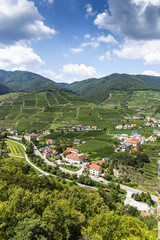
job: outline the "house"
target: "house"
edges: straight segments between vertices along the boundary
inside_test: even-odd
[[[123,128],[123,126],[121,125],[117,125],[115,128],[115,129],[120,130],[124,129]]]
[[[135,124],[131,124],[131,128],[136,128],[138,126]]]
[[[151,213],[149,213],[144,210],[143,211],[142,210],[140,214],[143,218],[151,215],[149,214]]]
[[[101,160],[97,161],[92,161],[92,164],[94,164],[102,166],[103,163],[105,163],[105,160]]]
[[[67,161],[72,164],[82,164],[84,160],[87,160],[87,157],[83,154],[76,154],[72,153],[67,155],[66,156],[66,161]]]
[[[123,128],[124,129],[131,129],[131,125],[127,124],[125,124]]]
[[[73,153],[79,153],[79,150],[77,149],[75,149],[67,147],[66,151],[64,152]]]
[[[119,147],[121,152],[128,151],[130,146],[130,143],[126,142],[123,142],[125,143],[121,143],[123,144]]]
[[[32,140],[37,138],[38,136],[38,135],[33,133],[31,134],[25,134],[24,137],[27,141],[32,141]]]
[[[51,149],[52,150],[45,151],[44,154],[45,157],[48,158],[52,157],[53,155],[57,155],[59,153],[55,150]]]
[[[44,140],[43,139],[43,137],[41,136],[39,136],[35,139],[38,141]]]
[[[133,116],[133,119],[136,120],[140,120],[145,119],[141,116]]]
[[[132,132],[131,136],[134,137],[138,138],[142,137],[142,135],[136,132]]]
[[[137,148],[141,143],[140,139],[138,139],[135,137],[130,137],[132,138],[127,138],[126,137],[125,142],[128,143],[134,147]]]
[[[158,134],[159,132],[159,130],[153,130],[154,135],[155,134]]]
[[[50,150],[52,150],[47,146],[43,147],[38,150],[41,152],[43,151],[44,152]]]
[[[93,130],[97,130],[99,128],[96,126],[92,126],[91,129]]]
[[[78,145],[82,144],[82,140],[80,139],[74,139],[74,145]]]
[[[90,130],[90,126],[87,126],[77,125],[73,127],[72,128],[78,131],[85,131]]]
[[[149,117],[148,115],[146,118],[147,121],[150,121],[151,119],[150,115]]]
[[[44,135],[48,135],[51,134],[50,130],[45,130],[43,133]]]
[[[98,177],[102,172],[102,167],[98,165],[94,164],[92,164],[91,166],[90,164],[90,169],[89,170],[90,174],[94,175]]]
[[[49,140],[46,140],[46,144],[51,146],[55,145],[55,141],[51,139],[47,139]]]
[[[10,133],[11,130],[12,132],[12,129],[10,128],[5,130],[7,131],[6,132]]]
[[[90,165],[88,164],[86,164],[84,168],[86,168],[88,171],[90,169]]]

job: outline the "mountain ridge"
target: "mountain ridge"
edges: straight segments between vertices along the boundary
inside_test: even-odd
[[[115,73],[98,79],[96,78],[92,78],[84,80],[78,82],[74,82],[70,84],[66,84],[62,83],[63,87],[69,89],[86,98],[87,100],[92,101],[99,103],[104,101],[105,100],[109,97],[109,93],[115,91],[121,91],[132,92],[138,90],[142,91],[143,90],[153,90],[160,91],[160,77],[151,76],[145,75],[139,75],[121,74]]]

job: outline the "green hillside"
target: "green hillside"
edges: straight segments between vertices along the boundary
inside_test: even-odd
[[[134,91],[141,90],[139,91],[148,90],[156,90],[160,91],[160,77],[156,77],[140,75],[117,74],[111,74],[113,75],[108,76],[98,79],[90,79],[66,85],[67,84],[62,84],[62,86],[68,89],[75,91],[79,95],[84,97],[90,101],[98,102],[98,103],[102,102],[107,99],[110,95],[111,92],[117,91],[126,92],[129,94],[133,92]]]
[[[29,72],[25,71],[8,71],[0,70],[0,84],[1,84],[8,89],[10,90],[8,91],[5,90],[4,94],[5,93],[9,92],[32,91],[39,89],[45,89],[56,88],[60,88],[60,86],[56,83],[53,81],[34,73]],[[0,93],[1,95],[1,91]]]
[[[28,93],[12,93],[0,96],[0,127],[5,128],[15,128],[21,130],[29,129],[30,130],[41,130],[46,129],[50,127],[55,128],[63,126],[72,126],[77,124],[86,125],[90,126],[95,125],[99,126],[100,128],[113,127],[121,121],[125,119],[126,114],[130,114],[130,112],[122,109],[112,109],[101,105],[97,105],[92,103],[88,103],[82,98],[78,96],[74,93],[68,90],[58,89],[54,89],[49,91],[39,91]]]

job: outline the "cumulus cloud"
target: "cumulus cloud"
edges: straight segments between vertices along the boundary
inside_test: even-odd
[[[160,39],[160,4],[159,0],[120,0],[122,1],[116,0],[109,0],[108,2],[109,6],[109,10],[106,10],[102,13],[98,14],[94,22],[94,24],[98,26],[98,28],[102,29],[106,29],[114,33],[134,39],[141,40],[145,40]]]
[[[39,40],[43,38],[47,38],[55,34],[55,30],[50,28],[44,24],[43,19],[43,18],[39,13],[36,7],[35,6],[33,1],[23,0],[0,0],[0,43],[5,44],[10,44],[12,45],[22,40],[29,41],[35,40]]]
[[[75,64],[66,64],[68,65],[64,65],[62,69],[62,72],[65,74],[71,75],[71,76],[74,80],[75,78],[81,80],[86,78],[99,77],[101,76],[96,72],[95,68],[91,66],[87,66],[84,64],[79,64],[81,65]]]
[[[85,17],[88,18],[90,16],[91,17],[96,15],[96,11],[93,10],[92,4],[88,4],[84,7],[86,8],[86,13]]]
[[[96,38],[90,38],[89,41],[85,42],[81,44],[81,47],[86,47],[90,46],[96,49],[98,47],[99,47],[100,44],[99,43]]]
[[[118,43],[116,39],[110,34],[107,36],[105,36],[103,35],[97,38],[98,42],[102,42],[107,43],[117,44]]]
[[[149,70],[145,70],[145,72],[144,70],[142,74],[145,75],[156,76],[160,76],[160,73],[155,72],[157,71]]]
[[[64,79],[64,75],[62,74],[57,74],[50,69],[42,69],[38,71],[37,72],[37,73],[45,77],[57,82],[61,82],[66,81]]]
[[[75,54],[85,51],[81,48],[72,48],[70,49],[73,54]]]
[[[113,53],[117,55],[119,58],[130,59],[142,59],[144,60],[146,64],[160,64],[160,40],[144,41],[143,40],[139,41],[132,40],[128,39],[126,39],[123,45],[118,50],[114,50]]]
[[[3,48],[0,49],[0,67],[2,68],[11,67],[19,69],[25,69],[33,66],[37,66],[38,67],[44,64],[44,61],[35,53],[31,47],[16,45],[15,46],[11,46]]]

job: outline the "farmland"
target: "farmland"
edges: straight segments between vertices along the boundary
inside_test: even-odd
[[[57,90],[48,91],[27,93],[16,93],[8,94],[0,96],[0,110],[1,114],[0,119],[0,126],[4,128],[9,128],[7,127],[15,128],[19,130],[41,130],[49,128],[55,129],[62,126],[67,125],[72,126],[78,124],[91,126],[96,125],[101,128],[105,128],[108,126],[112,128],[120,121],[123,121],[126,114],[130,114],[130,112],[126,110],[120,109],[115,109],[107,108],[101,105],[97,105],[92,103],[87,103],[84,99],[69,91]]]
[[[24,157],[24,149],[21,145],[17,144],[14,140],[14,142],[9,140],[6,141],[8,153],[10,155],[21,157]]]

